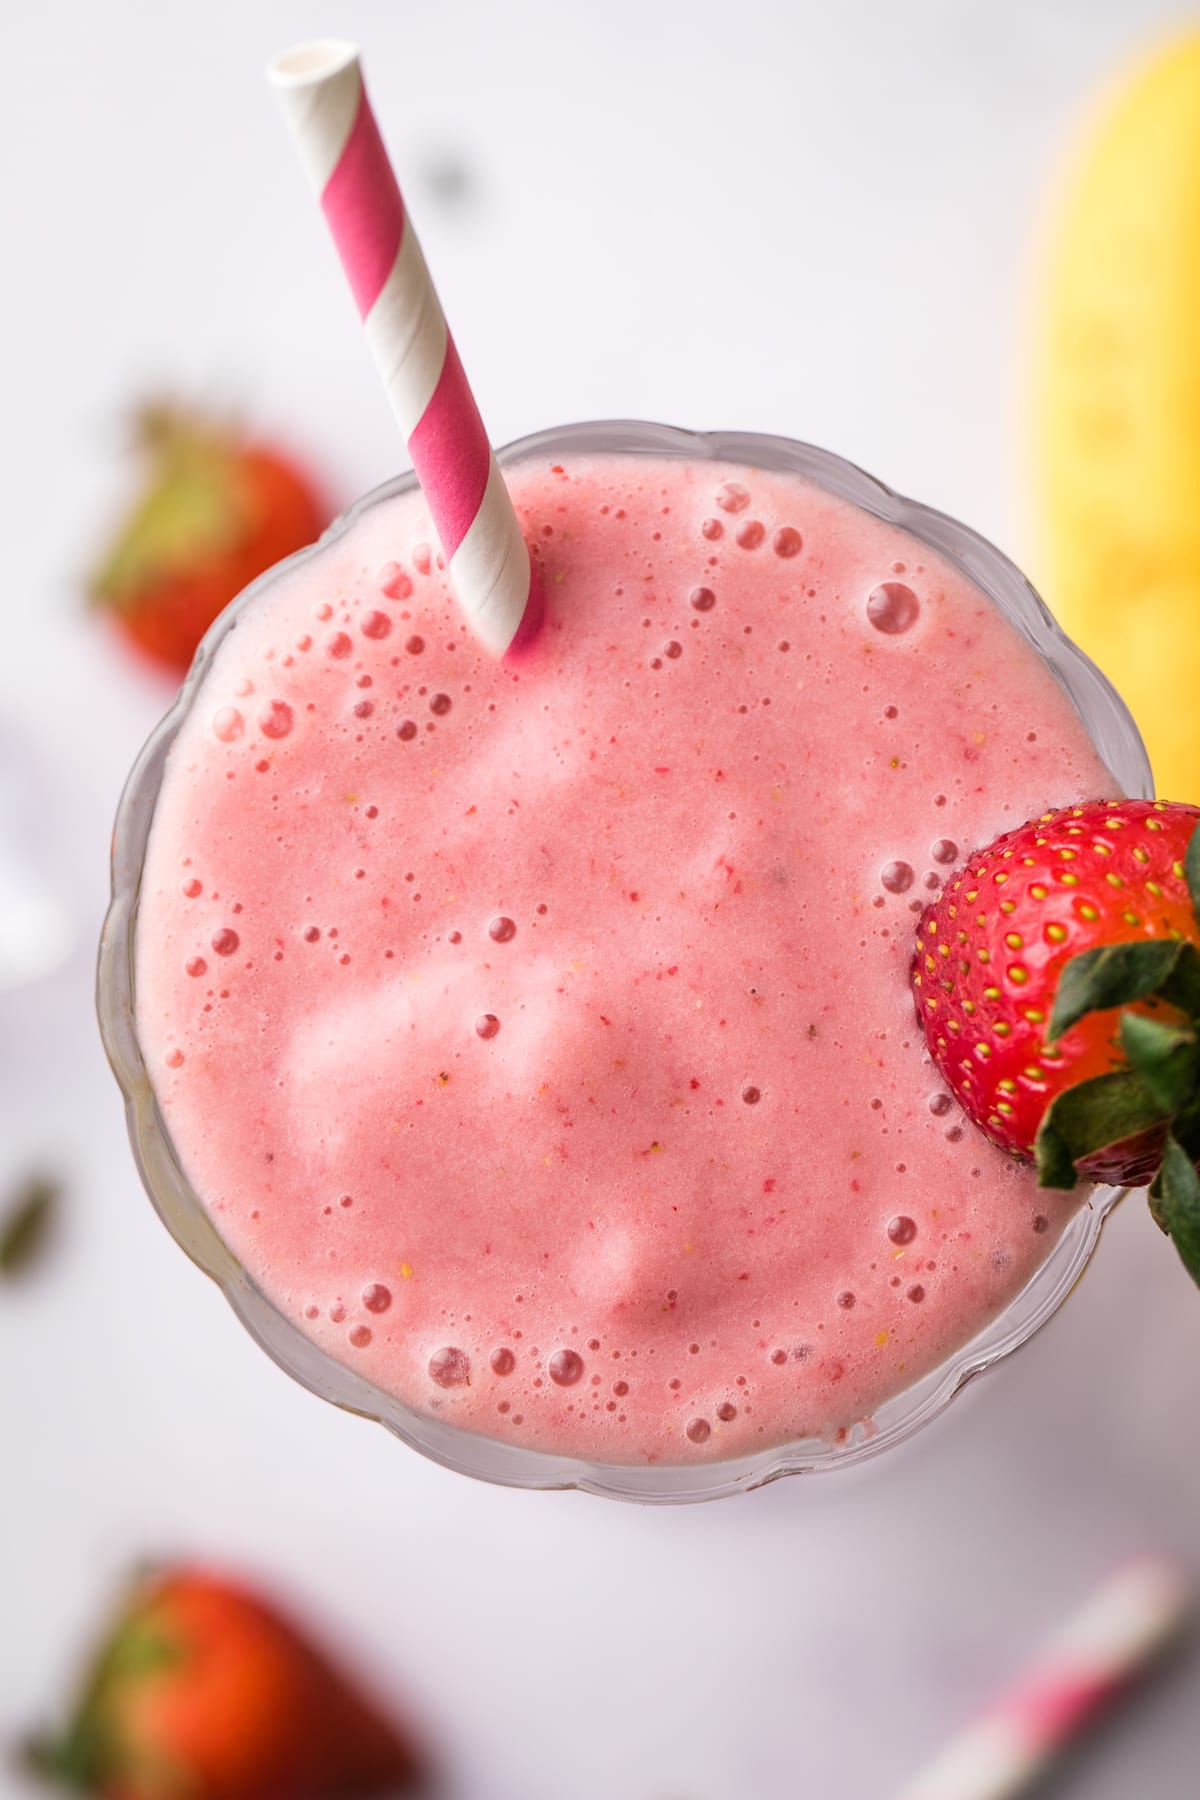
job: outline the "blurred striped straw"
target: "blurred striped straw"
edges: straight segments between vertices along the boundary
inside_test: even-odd
[[[325,39],[297,47],[276,58],[267,69],[311,184],[316,192],[365,327],[367,338],[431,511],[459,602],[483,644],[498,657],[521,648],[535,636],[541,621],[541,586],[405,207],[365,91],[356,46]]]
[[[1144,1557],[1118,1570],[1048,1643],[1021,1678],[896,1795],[894,1800],[1016,1800],[1044,1775],[1069,1744],[1127,1690],[1148,1664],[1180,1633],[1194,1606],[1193,1583],[1182,1567],[1164,1558]]]

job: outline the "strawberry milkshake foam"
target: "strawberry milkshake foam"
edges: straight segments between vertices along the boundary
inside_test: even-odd
[[[907,983],[917,914],[966,854],[1031,815],[1115,788],[1069,698],[1033,649],[984,594],[922,542],[800,477],[681,457],[578,455],[510,462],[506,477],[543,574],[547,623],[527,658],[498,664],[475,645],[454,603],[419,492],[378,500],[324,548],[273,575],[220,642],[170,752],[146,850],[135,941],[137,1031],[164,1122],[184,1173],[249,1278],[318,1346],[418,1412],[507,1442],[612,1465],[717,1460],[805,1438],[838,1439],[977,1335],[1043,1263],[1082,1195],[1049,1192],[966,1123],[930,1067]]]

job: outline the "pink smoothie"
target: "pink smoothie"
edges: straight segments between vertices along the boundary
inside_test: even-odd
[[[978,590],[914,539],[797,478],[711,463],[600,456],[511,467],[509,485],[544,568],[548,623],[532,657],[515,667],[489,661],[459,622],[420,495],[382,502],[319,555],[277,576],[222,642],[171,752],[148,849],[136,936],[137,1022],[147,1064],[179,1160],[226,1242],[276,1306],[332,1355],[417,1410],[510,1442],[617,1464],[713,1459],[849,1429],[979,1333],[1043,1262],[1080,1197],[1046,1192],[965,1122],[931,1073],[907,985],[916,914],[963,854],[1034,813],[1113,789],[1071,704],[1026,643]]]

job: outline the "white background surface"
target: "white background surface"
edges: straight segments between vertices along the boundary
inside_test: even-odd
[[[122,777],[169,697],[80,615],[77,577],[124,491],[120,411],[154,383],[228,396],[306,445],[342,499],[392,474],[402,460],[354,316],[260,71],[268,55],[304,35],[338,33],[364,42],[371,91],[462,352],[497,440],[570,418],[629,415],[810,436],[977,526],[1027,563],[1025,331],[1047,190],[1082,105],[1148,31],[1193,10],[1155,0],[864,1],[558,0],[415,4],[43,4],[7,22],[0,155],[6,186],[0,730],[17,741],[37,852],[78,928],[78,953],[57,978],[0,1001],[0,1180],[41,1161],[69,1178],[68,1214],[43,1274],[0,1296],[0,1737],[45,1714],[110,1583],[147,1551],[207,1554],[267,1576],[331,1623],[424,1719],[457,1800],[882,1800],[1118,1558],[1149,1545],[1200,1558],[1200,1300],[1136,1202],[1113,1223],[1082,1289],[1038,1340],[908,1447],[869,1467],[699,1509],[671,1512],[487,1489],[422,1462],[378,1430],[315,1401],[273,1368],[166,1236],[139,1190],[91,1015],[91,955],[106,897],[107,834]],[[1195,1658],[1163,1678],[1054,1789],[1065,1800],[1180,1800],[1198,1790],[1200,1719]]]

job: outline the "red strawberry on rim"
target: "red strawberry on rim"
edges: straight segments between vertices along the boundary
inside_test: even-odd
[[[1003,1149],[1037,1162],[1041,1186],[1070,1189],[1079,1178],[1125,1186],[1151,1185],[1151,1208],[1200,1283],[1200,834],[1200,807],[1175,802],[1090,802],[1031,820],[973,856],[922,915],[910,977],[932,1060],[975,1124]]]

